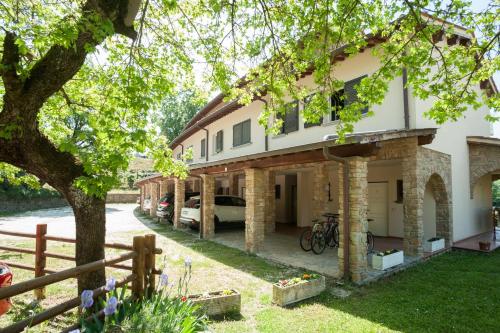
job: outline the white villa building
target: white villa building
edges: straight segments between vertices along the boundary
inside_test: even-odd
[[[305,101],[290,101],[290,110],[285,117],[282,134],[275,136],[266,134],[258,119],[264,104],[257,100],[244,107],[233,101],[224,101],[222,94],[216,97],[197,113],[171,145],[175,156],[180,158],[186,149],[193,148],[193,160],[189,161],[190,177],[184,180],[155,175],[139,181],[142,202],[150,196],[153,206],[149,213],[154,216],[158,198],[166,192],[175,192],[175,208],[174,227],[180,227],[179,219],[185,191],[201,191],[202,200],[200,237],[218,239],[214,230],[214,194],[231,194],[246,199],[246,226],[244,232],[239,231],[240,246],[253,253],[265,253],[271,258],[293,265],[294,256],[279,259],[287,253],[277,248],[289,239],[290,247],[310,259],[312,270],[324,265],[326,273],[338,277],[347,273],[355,281],[364,281],[370,273],[366,248],[366,231],[372,231],[378,243],[402,249],[408,258],[421,258],[425,257],[424,243],[435,236],[445,238],[447,249],[465,239],[492,231],[492,181],[500,171],[500,140],[492,138],[492,126],[484,117],[491,111],[486,107],[467,111],[460,120],[439,125],[423,116],[434,101],[416,98],[410,89],[404,89],[404,76],[393,79],[383,103],[373,107],[374,115],[365,117],[355,125],[354,133],[348,136],[345,144],[337,144],[335,140],[337,119],[335,113],[325,115],[319,124],[305,124],[301,115]],[[298,233],[328,212],[340,214],[340,247],[320,256],[300,251]],[[336,56],[335,76],[345,82],[346,103],[357,97],[353,86],[364,76],[373,74],[381,64],[368,50],[383,41],[373,38],[365,52],[352,57]],[[483,93],[497,93],[494,81],[484,81],[474,89]],[[466,33],[457,28],[457,35],[451,38],[442,37],[442,43],[454,44],[466,39]],[[312,75],[305,75],[296,84],[314,87]]]

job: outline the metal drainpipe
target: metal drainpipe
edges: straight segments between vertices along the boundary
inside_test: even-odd
[[[181,147],[181,156],[185,155],[184,154],[184,145],[183,144],[179,144]]]
[[[405,129],[409,129],[410,128],[409,109],[409,105],[408,88],[406,87],[407,81],[407,71],[406,67],[403,67],[402,71],[403,89],[403,97],[404,117]]]
[[[339,157],[334,155],[329,152],[329,147],[325,146],[323,148],[323,153],[324,157],[328,160],[332,160],[343,164],[343,177],[344,175],[343,184],[343,209],[344,213],[343,220],[343,242],[344,260],[343,264],[344,266],[344,279],[349,279],[350,273],[349,263],[350,259],[349,252],[349,232],[350,234],[349,218],[349,164],[347,159]]]

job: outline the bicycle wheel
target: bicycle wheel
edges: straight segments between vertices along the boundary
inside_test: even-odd
[[[311,246],[314,253],[319,255],[320,254],[325,250],[326,246],[326,242],[325,233],[322,231],[317,231],[312,234]]]
[[[339,229],[338,224],[334,224],[333,229],[333,240],[335,244],[335,247],[339,247]]]
[[[374,245],[374,238],[372,233],[371,232],[367,232],[367,252],[370,253],[373,251]]]
[[[326,235],[326,241],[328,246],[332,248],[337,247],[338,244],[337,243],[335,239],[335,229],[336,229],[334,224],[332,224],[329,228]]]
[[[312,230],[310,229],[304,230],[300,237],[300,245],[303,250],[307,252],[310,251],[311,251],[312,247],[311,245],[312,237]]]

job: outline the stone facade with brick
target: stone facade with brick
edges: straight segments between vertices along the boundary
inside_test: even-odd
[[[500,146],[496,145],[487,144],[469,143],[469,161],[470,169],[469,167],[470,195],[471,200],[474,196],[474,188],[479,179],[486,175],[500,171]]]
[[[202,174],[201,176],[202,180],[201,184],[202,188],[201,194],[201,211],[200,213],[202,217],[201,234],[202,238],[209,239],[213,238],[215,230],[215,218],[214,214],[215,202],[215,177],[211,175]]]
[[[181,212],[181,211],[184,206],[185,194],[185,181],[181,179],[177,178],[176,177],[174,181],[175,185],[174,204],[174,220],[173,222],[174,228],[180,228],[181,226],[180,220]]]
[[[245,247],[248,252],[255,253],[261,249],[264,241],[265,234],[266,190],[266,177],[265,170],[253,168],[245,169],[246,201],[245,224]]]

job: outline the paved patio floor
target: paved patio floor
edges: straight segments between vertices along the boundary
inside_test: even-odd
[[[283,264],[310,270],[333,277],[339,277],[337,250],[336,248],[326,248],[322,255],[315,255],[312,251],[306,252],[301,249],[299,242],[299,238],[295,236],[278,233],[266,234],[263,247],[256,256],[258,256],[278,262]],[[242,250],[245,250],[245,235],[244,231],[238,230],[226,230],[215,233],[213,240],[224,245]]]

